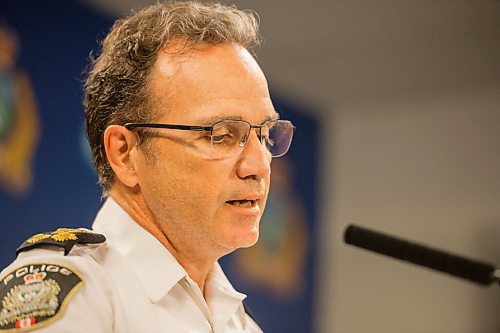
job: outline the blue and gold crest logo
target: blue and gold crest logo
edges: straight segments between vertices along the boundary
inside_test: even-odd
[[[303,202],[291,186],[292,172],[291,165],[287,163],[285,158],[273,160],[272,184],[265,212],[261,220],[259,241],[252,247],[236,251],[232,264],[239,277],[245,281],[251,289],[272,295],[278,299],[291,299],[299,297],[305,292],[305,276],[304,267],[308,249],[308,226]]]
[[[32,166],[36,147],[39,137],[39,122],[34,95],[29,79],[25,72],[15,66],[19,49],[18,40],[15,33],[5,25],[0,24],[0,187],[15,195],[22,195],[27,193],[32,185],[33,179]]]

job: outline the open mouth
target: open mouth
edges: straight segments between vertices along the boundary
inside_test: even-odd
[[[225,203],[227,203],[236,207],[249,208],[255,207],[257,203],[257,201],[255,200],[251,200],[243,199],[241,200],[230,200]]]

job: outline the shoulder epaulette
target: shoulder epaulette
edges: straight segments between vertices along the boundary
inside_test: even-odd
[[[64,228],[60,228],[52,232],[39,233],[29,238],[16,250],[16,254],[45,245],[51,245],[63,248],[64,250],[64,255],[67,255],[71,250],[75,244],[95,244],[102,243],[106,240],[105,236],[82,228],[74,229]]]

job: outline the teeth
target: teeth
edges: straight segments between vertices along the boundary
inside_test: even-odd
[[[246,200],[241,200],[239,201],[240,205],[241,206],[245,208],[250,208],[252,205],[252,201]]]
[[[235,200],[231,202],[231,204],[243,207],[244,208],[251,208],[253,206],[253,202],[255,201],[249,200]]]

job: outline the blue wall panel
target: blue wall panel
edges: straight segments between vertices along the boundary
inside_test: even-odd
[[[15,0],[1,3],[0,22],[9,27],[9,34],[17,39],[18,51],[13,72],[0,68],[3,80],[0,85],[4,92],[13,87],[12,82],[24,75],[28,78],[35,103],[33,107],[28,107],[28,120],[20,121],[19,126],[27,131],[25,138],[30,154],[20,161],[24,169],[32,171],[32,181],[14,191],[9,183],[14,178],[0,177],[0,267],[4,267],[15,258],[14,249],[32,234],[60,227],[89,227],[101,203],[101,190],[96,184],[97,178],[90,163],[83,130],[82,79],[90,50],[97,48],[97,40],[104,36],[112,24],[112,19],[102,15],[78,2],[62,0],[42,1]],[[267,211],[262,223],[261,240],[256,247],[224,258],[222,263],[236,288],[249,295],[248,303],[266,332],[290,332],[305,333],[311,331],[311,324],[314,282],[316,201],[317,186],[318,124],[314,118],[305,115],[300,108],[283,99],[275,98],[277,110],[283,110],[282,117],[293,121],[297,127],[293,145],[284,162],[276,160],[273,177],[286,175],[280,179],[275,179]],[[4,149],[10,149],[8,140],[18,128],[13,125],[23,112],[12,106],[0,109],[4,130],[0,132],[0,170],[7,154]],[[18,98],[11,94],[12,100],[28,99],[25,91]],[[20,172],[17,167],[13,172]]]

